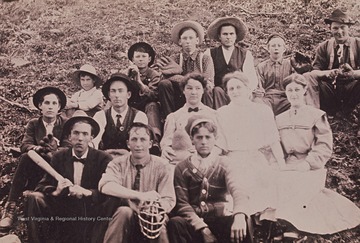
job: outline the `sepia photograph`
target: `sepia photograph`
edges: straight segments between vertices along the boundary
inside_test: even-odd
[[[59,0],[0,0],[0,243],[242,243],[360,243],[360,2],[355,0]]]

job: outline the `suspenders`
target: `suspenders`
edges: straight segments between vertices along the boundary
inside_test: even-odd
[[[327,52],[330,53],[330,57],[328,69],[331,70],[334,62],[335,53],[334,52],[335,39],[333,38],[332,38],[328,41],[327,50]],[[356,42],[355,38],[351,37],[350,38],[350,44],[349,51],[350,65],[354,68],[356,68],[354,52],[355,49],[356,51]]]

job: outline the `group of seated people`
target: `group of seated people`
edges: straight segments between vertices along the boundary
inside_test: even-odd
[[[184,21],[174,26],[171,35],[172,41],[180,45],[183,51],[171,57],[162,57],[155,61],[155,51],[148,43],[140,42],[131,46],[127,55],[132,64],[123,72],[114,74],[103,84],[92,65],[85,64],[73,74],[74,79],[82,88],[69,99],[57,87],[46,87],[38,90],[33,96],[33,103],[42,115],[29,121],[21,146],[22,155],[15,173],[7,202],[0,221],[0,230],[11,228],[15,219],[16,203],[27,188],[25,214],[30,242],[247,242],[253,242],[257,228],[266,233],[264,239],[282,240],[284,230],[317,234],[331,234],[360,225],[360,210],[349,200],[325,187],[326,170],[323,168],[332,155],[332,133],[325,111],[332,113],[342,109],[352,110],[359,102],[360,57],[360,40],[349,36],[348,29],[354,22],[347,14],[337,9],[324,21],[329,24],[333,38],[322,43],[317,50],[312,72],[308,67],[306,72],[291,60],[283,58],[286,39],[280,34],[270,35],[267,44],[270,57],[255,68],[251,52],[235,44],[245,38],[246,26],[238,17],[217,18],[208,28],[207,35],[222,44],[218,47],[202,53],[197,47],[204,39],[203,27],[195,21]],[[62,177],[55,178],[33,162],[32,153],[28,151],[34,151],[50,164]],[[271,229],[281,227],[280,233]]]

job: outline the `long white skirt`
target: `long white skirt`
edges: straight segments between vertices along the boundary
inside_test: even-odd
[[[305,172],[289,171],[279,172],[277,177],[278,197],[279,199],[275,217],[287,220],[291,223],[299,230],[306,232],[317,234],[331,234],[355,227],[360,224],[360,209],[348,199],[333,191],[325,188],[326,173],[324,169]]]
[[[277,208],[277,195],[278,195],[275,181],[277,172],[273,170],[262,153],[258,151],[233,151],[228,154],[229,159],[233,161],[233,169],[237,176],[236,177],[237,185],[241,191],[249,197],[251,209],[251,214],[258,213],[270,208],[274,209]]]

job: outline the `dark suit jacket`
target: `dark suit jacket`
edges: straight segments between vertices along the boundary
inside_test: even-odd
[[[21,146],[20,148],[22,153],[24,153],[30,150],[36,146],[39,145],[40,141],[46,136],[46,129],[44,125],[42,119],[42,115],[41,117],[30,120],[27,125],[23,140],[22,141]],[[57,116],[53,131],[53,134],[56,138],[60,140],[60,146],[63,147],[70,147],[71,145],[68,141],[67,139],[62,139],[62,134],[64,123],[65,123],[67,119],[61,116]]]
[[[111,156],[105,152],[91,148],[89,148],[88,154],[85,162],[80,186],[84,188],[92,191],[92,198],[85,198],[86,203],[99,203],[104,199],[104,195],[98,191],[98,185],[99,181],[107,166],[108,162],[112,160]],[[72,148],[64,148],[59,151],[55,152],[50,163],[55,170],[65,178],[69,179],[72,182],[74,182],[74,168],[72,158]],[[57,181],[53,177],[48,174],[46,174],[39,184],[35,190],[42,192],[47,195],[49,195],[56,190],[57,185]],[[58,197],[67,197],[68,190],[63,190],[63,193]]]

